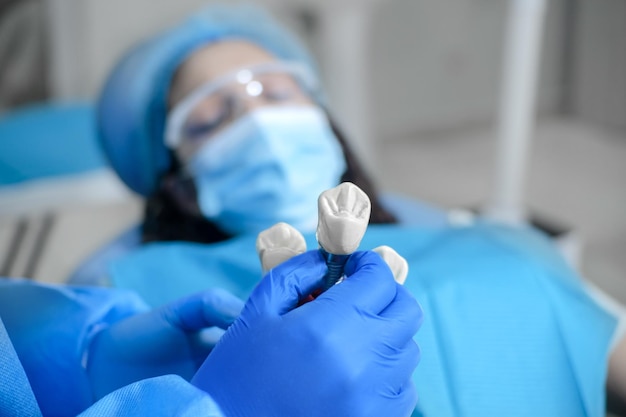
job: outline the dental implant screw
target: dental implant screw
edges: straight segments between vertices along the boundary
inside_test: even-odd
[[[328,270],[323,279],[323,290],[326,291],[327,290],[337,283],[341,281],[344,276],[344,268],[347,261],[350,256],[349,254],[345,255],[340,255],[328,253],[325,249],[321,248],[320,247],[320,251],[324,259],[325,259]]]

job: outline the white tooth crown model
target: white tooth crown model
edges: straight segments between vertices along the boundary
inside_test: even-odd
[[[256,249],[259,256],[264,274],[281,263],[293,257],[306,251],[306,245],[305,240],[301,233],[289,224],[281,222],[260,233],[257,238],[256,243]]]
[[[378,253],[391,269],[393,275],[395,280],[398,284],[403,285],[406,280],[408,273],[408,269],[409,269],[407,261],[393,249],[389,246],[383,245],[372,250],[377,253]]]
[[[328,272],[324,278],[324,289],[330,288],[342,278],[344,266],[350,254],[357,249],[364,235],[368,225],[371,211],[371,203],[368,196],[354,184],[349,182],[344,182],[336,187],[323,192],[318,199],[318,222],[316,237],[328,267]]]

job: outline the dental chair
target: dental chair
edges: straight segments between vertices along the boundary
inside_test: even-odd
[[[34,105],[8,113],[0,117],[0,213],[27,209],[33,198],[39,197],[41,205],[52,205],[61,201],[58,195],[33,196],[28,202],[23,193],[26,187],[32,189],[51,184],[71,186],[67,180],[90,175],[105,167],[106,163],[97,145],[94,130],[94,115],[92,107],[84,103]]]
[[[95,130],[95,115],[91,104],[82,102],[56,103],[52,102],[33,105],[8,112],[0,115],[0,272],[1,276],[25,277],[44,281],[61,282],[80,260],[111,237],[110,232],[91,229],[86,231],[84,225],[98,223],[98,218],[109,217],[103,206],[128,200],[131,195],[108,167],[96,139]]]

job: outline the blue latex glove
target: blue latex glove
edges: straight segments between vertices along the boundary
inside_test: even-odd
[[[179,375],[188,380],[192,377],[225,330],[241,312],[243,301],[225,291],[215,289],[187,297],[154,310],[127,318],[103,329],[96,334],[89,348],[87,360],[87,370],[94,394],[97,399],[125,385],[147,378],[169,374]]]
[[[228,330],[194,377],[192,383],[210,394],[227,417],[254,416],[409,416],[418,399],[411,377],[421,353],[412,338],[422,323],[422,311],[415,299],[401,286],[397,284],[385,262],[374,252],[357,252],[350,257],[345,268],[347,279],[331,288],[309,303],[296,307],[301,299],[321,286],[326,266],[318,251],[310,251],[293,258],[270,271],[252,293],[241,315]]]

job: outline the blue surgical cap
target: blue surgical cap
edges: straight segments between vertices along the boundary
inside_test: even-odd
[[[99,137],[111,165],[127,186],[139,194],[146,196],[155,191],[159,177],[170,168],[171,157],[164,143],[164,131],[167,114],[167,99],[170,83],[179,65],[195,50],[210,43],[228,39],[236,39],[249,41],[265,49],[279,59],[301,62],[308,66],[313,73],[317,73],[313,60],[303,45],[288,31],[274,20],[268,13],[252,5],[214,5],[206,7],[190,17],[180,25],[140,44],[125,55],[112,71],[104,86],[97,104],[97,110]]]

